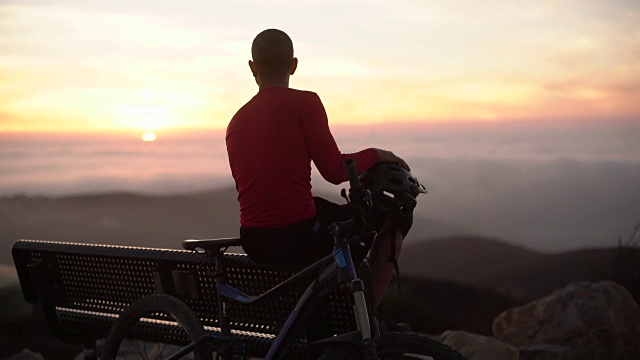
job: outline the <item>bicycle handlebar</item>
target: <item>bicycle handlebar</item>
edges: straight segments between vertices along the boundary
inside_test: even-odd
[[[355,160],[352,158],[346,158],[343,162],[345,168],[347,173],[348,178],[350,185],[350,191],[359,191],[362,187],[362,186],[358,177]]]
[[[348,193],[348,200],[353,208],[359,210],[357,211],[362,211],[370,205],[370,200],[367,192],[361,183],[357,173],[356,162],[353,158],[346,158],[343,162],[346,171],[350,186]]]

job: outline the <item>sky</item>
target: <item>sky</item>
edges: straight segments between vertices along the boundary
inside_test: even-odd
[[[323,101],[332,124],[349,125],[402,122],[513,121],[550,120],[571,122],[588,121],[637,120],[640,115],[640,4],[637,0],[531,1],[518,0],[482,2],[467,0],[435,1],[318,0],[148,1],[99,0],[67,1],[41,0],[0,0],[0,133],[43,132],[130,132],[135,133],[224,128],[237,109],[258,91],[249,69],[250,45],[256,34],[267,28],[281,28],[291,36],[300,64],[290,86],[317,92]]]

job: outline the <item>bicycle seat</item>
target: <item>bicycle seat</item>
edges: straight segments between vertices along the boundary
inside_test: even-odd
[[[190,239],[182,241],[182,247],[187,250],[194,250],[198,249],[207,250],[218,250],[222,248],[233,246],[241,246],[241,238],[221,238],[219,239]]]

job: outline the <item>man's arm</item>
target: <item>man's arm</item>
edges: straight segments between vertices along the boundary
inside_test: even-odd
[[[322,176],[328,181],[334,184],[339,184],[347,180],[347,176],[342,164],[344,159],[351,156],[356,161],[357,169],[359,174],[365,171],[378,161],[379,153],[376,149],[371,148],[360,151],[356,153],[346,154],[341,153],[329,128],[327,115],[323,105],[317,94],[313,93],[309,97],[304,112],[305,116],[302,122],[303,129],[308,150],[312,159]]]

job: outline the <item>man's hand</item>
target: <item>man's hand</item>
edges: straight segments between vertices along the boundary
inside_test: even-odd
[[[401,158],[395,155],[393,152],[376,148],[375,150],[378,152],[378,161],[376,162],[389,162],[397,164],[401,166],[410,172],[410,168],[406,162]]]

